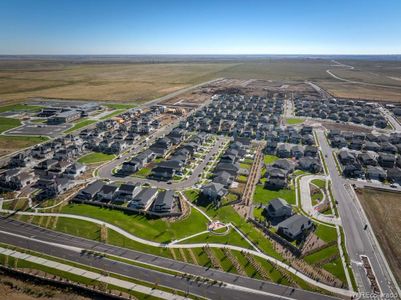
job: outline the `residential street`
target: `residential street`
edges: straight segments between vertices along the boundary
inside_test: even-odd
[[[322,130],[317,130],[317,137],[324,157],[327,165],[332,182],[332,189],[333,195],[338,204],[338,210],[342,223],[346,239],[346,247],[351,260],[351,264],[360,290],[362,292],[371,292],[371,288],[366,276],[365,270],[361,264],[360,255],[366,255],[370,260],[373,269],[375,273],[382,293],[389,293],[394,292],[394,286],[391,281],[390,275],[383,258],[378,248],[379,247],[372,238],[373,233],[370,228],[364,230],[366,221],[358,209],[359,204],[346,187],[347,181],[342,177],[338,173],[331,149]]]

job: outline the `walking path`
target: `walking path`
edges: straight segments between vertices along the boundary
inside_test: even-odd
[[[303,280],[313,285],[328,291],[348,297],[354,296],[355,292],[327,285],[315,280],[302,273],[298,270],[277,259],[255,250],[251,250],[237,246],[224,244],[210,243],[180,244],[171,244],[173,243],[165,244],[146,240],[133,235],[122,229],[116,226],[100,220],[88,217],[70,214],[52,213],[17,212],[14,213],[22,215],[45,216],[65,217],[87,221],[101,225],[113,230],[127,238],[146,245],[155,247],[172,248],[201,248],[207,246],[211,248],[218,248],[220,249],[225,248],[236,251],[248,253],[262,258],[276,265],[297,276]],[[13,213],[14,211],[0,209],[0,212]]]
[[[182,300],[187,298],[169,293],[167,292],[155,289],[123,280],[108,276],[101,275],[101,274],[68,265],[39,257],[16,251],[0,247],[0,254],[8,256],[40,265],[50,268],[69,273],[82,277],[112,285],[129,290],[137,291],[146,295],[150,295],[156,297],[164,299],[177,299]]]

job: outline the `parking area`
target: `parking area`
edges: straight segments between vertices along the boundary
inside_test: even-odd
[[[12,135],[20,135],[24,136],[31,135],[37,135],[35,136],[41,135],[53,137],[56,137],[63,133],[66,130],[72,126],[71,124],[54,125],[40,124],[25,124],[21,126],[12,130],[8,131],[7,134]]]

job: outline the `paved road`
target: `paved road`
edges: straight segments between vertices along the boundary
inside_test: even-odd
[[[193,186],[199,181],[199,176],[202,172],[213,155],[218,154],[219,149],[223,144],[225,139],[222,137],[218,137],[218,139],[211,150],[208,152],[202,162],[197,166],[195,168],[192,173],[187,179],[177,182],[173,182],[169,184],[167,182],[159,181],[148,179],[129,176],[122,177],[113,175],[111,171],[116,167],[122,163],[126,158],[132,154],[127,155],[110,163],[105,165],[99,169],[99,177],[109,179],[115,181],[131,182],[143,184],[146,183],[159,188],[170,189],[174,189],[176,190],[188,188]],[[138,150],[134,151],[138,153]]]
[[[366,221],[358,208],[359,205],[358,200],[352,197],[352,192],[346,180],[338,174],[333,156],[332,155],[332,150],[329,145],[322,130],[316,130],[319,143],[327,165],[332,182],[332,189],[333,195],[338,204],[338,209],[341,219],[346,239],[346,246],[358,285],[361,292],[371,292],[371,288],[366,276],[364,268],[360,263],[360,255],[366,255],[370,260],[373,269],[376,275],[382,293],[391,293],[394,289],[391,279],[391,275],[388,269],[386,268],[387,264],[380,253],[379,247],[372,238],[370,228],[366,230],[363,229],[366,223]]]
[[[393,114],[386,109],[382,106],[379,107],[379,108],[381,112],[387,119],[391,124],[394,127],[395,131],[401,131],[401,124],[394,118]]]
[[[364,85],[371,86],[380,87],[397,89],[401,89],[401,87],[399,86],[385,85],[381,84],[377,84],[365,82],[349,80],[349,79],[342,78],[332,73],[330,69],[327,69],[326,71],[329,75],[338,80],[343,81],[348,83]],[[337,64],[336,67],[343,67],[351,70],[355,68],[352,66],[343,64],[333,60],[333,62]]]
[[[218,78],[213,80],[208,81],[185,88],[179,90],[164,96],[155,99],[150,101],[139,105],[135,108],[145,108],[159,103],[160,102],[166,101],[179,95],[190,91],[208,84],[222,80],[224,78]],[[56,137],[52,137],[51,139],[42,143],[35,144],[35,145],[24,148],[0,157],[0,166],[8,163],[9,159],[13,156],[17,154],[33,148],[40,144],[44,144],[50,141]],[[74,135],[85,129],[94,127],[97,124],[95,123],[88,126],[82,128],[74,132]],[[67,135],[62,133],[57,136],[58,137],[65,135]],[[104,120],[99,120],[100,122]]]
[[[119,166],[128,158],[144,150],[149,145],[150,145],[159,138],[169,133],[172,129],[178,125],[182,118],[179,118],[170,124],[152,133],[148,138],[147,143],[139,144],[134,145],[134,146],[130,152],[100,167],[98,171],[98,177],[105,178],[115,181],[131,182],[143,184],[148,183],[155,187],[167,189],[184,189],[193,186],[198,181],[199,177],[210,158],[216,153],[218,152],[218,148],[223,142],[223,138],[220,137],[212,149],[206,156],[203,162],[197,166],[189,178],[183,181],[167,184],[167,182],[138,178],[130,176],[113,175],[112,170]],[[210,103],[211,98],[203,103],[197,108],[191,111],[188,115],[189,116]],[[207,84],[205,82],[201,85]],[[172,97],[170,93],[169,97]]]
[[[330,299],[330,297],[297,289],[293,290],[288,287],[220,271],[169,259],[136,251],[118,247],[61,233],[38,227],[34,225],[9,219],[0,219],[0,242],[4,242],[67,259],[77,261],[86,265],[91,265],[111,271],[130,276],[134,275],[139,279],[153,282],[157,281],[161,284],[174,288],[186,290],[188,285],[192,294],[199,291],[199,295],[214,299],[278,299],[279,295],[289,297],[295,299]],[[239,286],[274,294],[276,296],[270,297],[266,295],[251,294],[236,290],[234,294],[230,289],[221,287],[216,288],[201,286],[199,290],[196,284],[185,280],[142,268],[123,264],[123,266],[119,263],[105,259],[95,258],[82,255],[76,251],[72,251],[64,248],[70,246],[85,249],[90,249],[96,251],[130,259],[149,264],[178,271],[184,273],[191,274],[208,278]],[[35,239],[41,241],[29,240],[15,236],[10,236],[9,233]],[[60,244],[62,248],[42,243],[44,242]],[[113,268],[117,265],[117,269]]]
[[[336,225],[341,225],[341,220],[336,217],[337,216],[332,216],[326,215],[314,209],[312,202],[311,195],[310,186],[310,182],[315,179],[327,180],[328,178],[326,176],[316,175],[310,175],[306,176],[302,176],[299,182],[300,188],[300,196],[301,205],[304,211],[309,215],[323,222],[324,222]]]
[[[79,268],[72,266],[68,264],[64,264],[57,261],[42,258],[38,256],[32,255],[6,248],[0,247],[0,254],[15,258],[21,260],[28,261],[36,264],[55,269],[78,276],[86,278],[90,280],[94,280],[129,290],[137,291],[145,295],[151,295],[158,298],[162,299],[173,300],[186,300],[187,298],[183,296],[175,295],[171,293],[160,290],[154,289],[151,287],[146,286],[137,284],[130,281],[120,279],[106,275],[102,275],[100,270],[97,272],[88,271],[87,269]]]

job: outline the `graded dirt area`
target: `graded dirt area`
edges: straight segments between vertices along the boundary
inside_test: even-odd
[[[39,285],[32,283],[16,279],[12,277],[2,274],[0,274],[0,299],[25,300],[40,300],[45,299],[68,300],[85,300],[90,298],[85,297],[77,295],[65,290],[55,288],[51,286],[45,285]]]
[[[397,281],[401,284],[401,232],[401,193],[392,192],[373,189],[363,189],[357,191],[358,196],[376,236]]]

